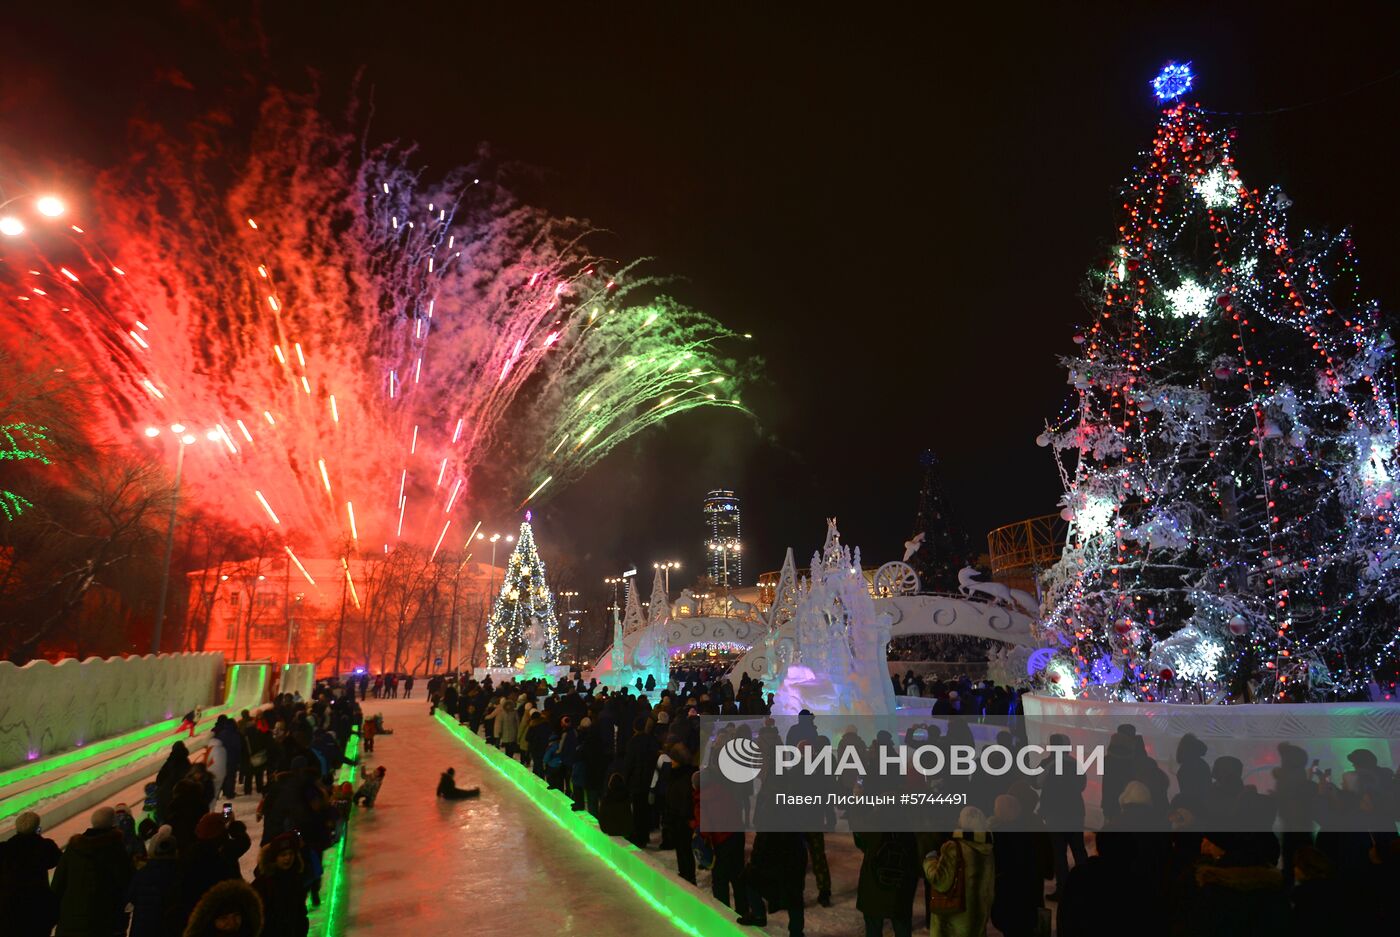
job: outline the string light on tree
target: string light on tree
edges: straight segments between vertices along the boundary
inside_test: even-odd
[[[552,594],[548,585],[545,565],[536,548],[531,523],[532,513],[527,511],[513,550],[508,560],[506,572],[487,624],[487,666],[513,668],[524,658],[527,647],[527,634],[534,618],[542,630],[545,640],[544,663],[557,664],[561,658],[559,627]]]
[[[22,462],[33,461],[45,465],[52,463],[42,450],[42,445],[48,441],[47,427],[21,422],[0,426],[0,461]],[[0,510],[9,521],[13,521],[26,509],[33,506],[32,502],[12,490],[0,488]]]

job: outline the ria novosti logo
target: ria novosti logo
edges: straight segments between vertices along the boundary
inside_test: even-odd
[[[793,771],[808,776],[836,776],[848,773],[863,777],[869,773],[906,775],[912,772],[926,777],[946,774],[956,776],[1003,776],[1014,770],[1025,776],[1038,776],[1048,772],[1057,775],[1103,773],[1106,751],[1104,745],[1072,746],[1067,744],[1027,745],[1013,749],[1000,744],[990,744],[980,748],[974,745],[950,745],[946,750],[936,745],[903,746],[881,749],[868,765],[853,745],[842,748],[839,754],[831,747],[816,748],[781,744],[774,747],[773,771],[777,776]],[[740,784],[754,781],[762,772],[763,760],[758,743],[748,737],[734,737],[725,742],[717,756],[719,771],[727,781]]]
[[[717,757],[719,771],[724,778],[732,783],[743,784],[755,780],[760,773],[762,761],[760,749],[756,741],[750,738],[737,737],[729,740],[723,745]]]

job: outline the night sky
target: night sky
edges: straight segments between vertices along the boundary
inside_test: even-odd
[[[744,498],[748,569],[776,569],[788,544],[804,559],[819,543],[828,515],[873,563],[897,557],[916,508],[919,449],[938,453],[955,515],[976,543],[994,526],[1054,510],[1061,490],[1049,453],[1032,442],[1044,419],[1059,411],[1068,390],[1055,356],[1070,350],[1086,270],[1101,258],[1115,227],[1115,188],[1150,139],[1156,115],[1147,82],[1168,58],[1194,62],[1198,100],[1241,130],[1235,152],[1245,181],[1288,191],[1296,226],[1353,226],[1373,293],[1392,309],[1400,302],[1394,207],[1400,53],[1392,4],[1221,4],[985,5],[972,12],[931,3],[916,15],[858,3],[831,17],[801,4],[617,4],[227,3],[42,4],[5,12],[6,60],[0,76],[0,155],[34,165],[100,166],[120,158],[130,117],[177,122],[266,81],[302,91],[318,81],[329,107],[340,108],[358,73],[374,100],[373,138],[417,139],[429,170],[470,160],[480,144],[530,167],[525,197],[557,214],[583,215],[611,232],[594,245],[600,254],[655,257],[652,270],[677,276],[674,293],[756,340],[766,377],[744,396],[757,415],[693,412],[623,446],[540,512],[540,545],[584,588],[630,564],[680,558],[694,571],[700,558],[700,499],[709,487],[732,487]]]

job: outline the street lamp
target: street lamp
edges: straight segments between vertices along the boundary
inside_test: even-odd
[[[159,655],[167,596],[180,489],[181,485],[185,448],[197,441],[197,437],[187,431],[183,424],[170,424],[169,430],[178,440],[180,444],[177,450],[177,467],[165,548],[164,558],[152,639],[152,653]],[[161,435],[162,429],[152,426],[145,429],[145,435],[153,439]]]
[[[727,575],[727,558],[730,553],[740,553],[741,546],[739,540],[730,540],[726,541],[716,541],[709,544],[710,549],[721,553],[723,587],[725,592],[724,613],[725,618],[729,618],[730,596],[730,590]]]
[[[496,558],[497,543],[503,539],[508,543],[513,543],[515,539],[513,535],[503,535],[499,533],[493,533],[488,537],[484,532],[476,534],[477,540],[488,540],[491,545],[491,570],[489,576],[488,601],[494,602]],[[490,660],[486,665],[490,667]]]
[[[65,210],[65,205],[60,199],[52,195],[44,195],[35,199],[34,206],[38,213],[48,218],[54,218],[63,214]],[[13,237],[23,234],[26,229],[24,222],[18,217],[14,215],[2,215],[0,219],[0,234]],[[13,203],[30,196],[15,196],[0,203],[0,211]]]
[[[604,583],[612,586],[613,594],[612,604],[609,609],[613,611],[615,616],[620,609],[618,603],[618,586],[626,581],[624,577],[608,577],[604,579]]]
[[[664,585],[668,598],[670,593],[669,582],[669,574],[672,569],[679,569],[681,565],[679,561],[667,561],[663,562],[653,562],[653,568],[662,571],[664,579]]]

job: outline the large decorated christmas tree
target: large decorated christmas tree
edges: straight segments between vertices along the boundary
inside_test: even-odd
[[[545,643],[544,663],[558,664],[561,651],[558,624],[552,594],[548,586],[545,565],[537,550],[530,521],[531,513],[527,512],[508,562],[506,572],[487,625],[487,667],[514,667],[525,658],[528,647],[528,637],[533,625],[537,624]]]
[[[1294,229],[1282,190],[1253,188],[1238,170],[1232,150],[1236,135],[1186,99],[1192,80],[1189,66],[1171,65],[1152,83],[1163,106],[1153,144],[1123,186],[1117,236],[1092,276],[1091,320],[1074,339],[1080,350],[1064,361],[1078,398],[1071,414],[1039,440],[1055,446],[1066,483],[1063,515],[1073,523],[1062,561],[1051,573],[1048,623],[1059,630],[1067,648],[1051,668],[1061,691],[1138,699],[1289,700],[1360,690],[1371,672],[1393,670],[1397,644],[1400,568],[1395,512],[1397,427],[1393,343],[1379,308],[1361,289],[1356,247],[1349,234]]]

